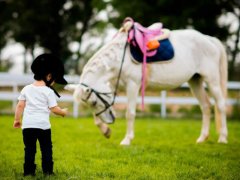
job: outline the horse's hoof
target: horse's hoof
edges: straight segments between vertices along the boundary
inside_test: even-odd
[[[198,144],[205,142],[203,141],[205,140],[203,140],[199,138],[198,138],[196,142]]]
[[[197,144],[202,143],[208,139],[208,136],[201,136],[197,139],[196,143],[199,143]]]
[[[220,136],[218,140],[218,144],[219,143],[227,144],[228,142],[226,137],[224,136]]]
[[[110,138],[111,134],[111,129],[109,128],[107,128],[106,133],[105,131],[104,135],[106,138]]]
[[[121,141],[120,145],[125,146],[129,146],[131,144],[131,140],[129,138],[125,138]]]

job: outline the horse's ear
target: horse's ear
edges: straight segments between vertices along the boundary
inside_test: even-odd
[[[91,88],[83,86],[81,86],[81,87],[80,91],[81,89],[82,99],[86,99],[86,97],[88,97],[91,92]]]
[[[64,89],[69,91],[73,91],[77,88],[78,84],[69,84],[65,86]]]
[[[120,32],[124,32],[122,31],[128,32],[132,27],[134,23],[134,21],[130,18],[126,18],[123,23],[122,28],[121,26]]]
[[[91,92],[91,89],[88,87],[83,86],[79,85],[76,87],[75,86],[75,90],[73,94],[74,101],[79,103],[83,101],[86,102],[86,101],[88,97]]]

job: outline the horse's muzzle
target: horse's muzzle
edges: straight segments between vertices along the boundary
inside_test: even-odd
[[[99,117],[103,122],[109,124],[113,124],[115,121],[115,116],[112,110],[110,109],[108,109],[108,110],[100,114]]]

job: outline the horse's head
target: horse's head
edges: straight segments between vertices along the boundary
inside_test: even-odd
[[[115,118],[114,117],[112,106],[114,102],[117,89],[117,85],[119,82],[122,70],[123,60],[124,62],[127,40],[127,29],[122,27],[114,38],[91,57],[91,58],[84,67],[82,72],[80,81],[79,85],[75,88],[74,95],[75,100],[83,102],[89,105],[93,111],[94,115],[101,120],[106,123],[113,123]]]
[[[84,103],[86,104],[93,110],[94,118],[99,118],[102,122],[107,123],[113,123],[115,119],[114,113],[112,107],[110,106],[112,106],[114,94],[111,91],[107,90],[109,91],[100,92],[94,89],[86,84],[82,83],[78,84],[80,85],[75,86],[74,94],[73,94],[75,101]]]
[[[102,94],[89,87],[84,84],[80,83],[81,84],[68,84],[65,88],[65,89],[70,91],[74,91],[73,95],[74,99],[75,102],[88,104],[87,105],[93,110],[94,119],[95,123],[99,128],[105,137],[109,138],[111,134],[111,130],[110,129],[107,125],[106,123],[113,123],[115,119],[114,114],[113,116],[112,106],[108,107],[107,103],[108,104],[110,105],[112,99],[111,94]]]
[[[91,58],[84,67],[79,84],[71,87],[67,86],[74,90],[74,94],[73,94],[75,101],[84,103],[88,105],[93,111],[95,123],[101,128],[99,124],[108,123],[113,123],[115,119],[114,114],[112,107],[114,102],[117,89],[117,85],[120,79],[123,62],[125,57],[126,46],[128,35],[128,31],[131,27],[131,22],[125,22],[119,31],[114,38],[97,52]],[[106,136],[105,130],[101,129],[104,134]]]

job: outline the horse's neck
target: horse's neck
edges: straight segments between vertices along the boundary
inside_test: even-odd
[[[104,89],[104,85],[106,86],[109,91],[110,88],[113,92],[115,89],[121,66],[121,63],[123,59],[123,54],[125,46],[127,36],[123,34],[120,34],[120,35],[116,37],[110,42],[104,46],[95,54],[93,56],[89,61],[84,68],[83,72],[82,77],[81,79],[87,83],[91,84],[91,86],[95,86],[100,89],[96,89],[103,91]]]

